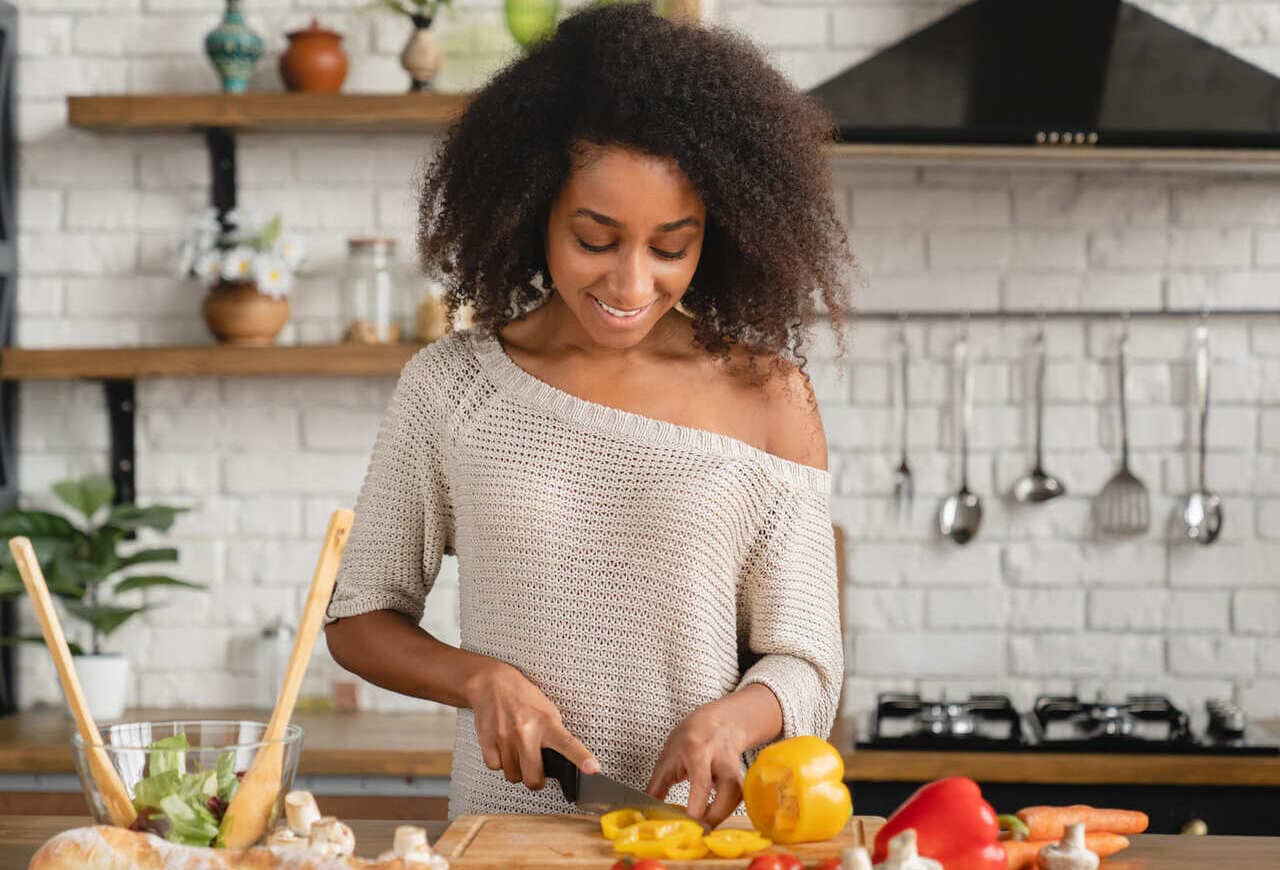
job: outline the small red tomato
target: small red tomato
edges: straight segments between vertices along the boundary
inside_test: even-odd
[[[758,855],[750,864],[747,870],[803,870],[804,866],[802,861],[794,855],[787,853],[769,853]]]
[[[666,866],[656,859],[643,859],[630,864],[630,870],[666,870]]]
[[[612,865],[611,870],[632,870],[632,862],[628,857],[617,861]]]
[[[842,862],[840,856],[835,856],[823,860],[817,867],[816,870],[838,870],[842,866]]]

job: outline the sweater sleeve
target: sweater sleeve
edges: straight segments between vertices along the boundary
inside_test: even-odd
[[[745,642],[747,661],[754,660],[739,683],[739,688],[755,683],[766,685],[777,696],[783,715],[784,739],[805,733],[827,738],[835,721],[844,675],[844,651],[839,616],[833,530],[825,491],[806,490],[785,495],[766,514],[763,526],[747,558],[740,581],[740,636]]]
[[[432,385],[433,369],[430,348],[417,354],[404,368],[382,420],[355,509],[355,520],[345,549],[325,622],[382,609],[396,610],[419,622],[423,616],[426,598],[436,578],[444,552],[452,552],[453,520],[442,463],[442,401]]]

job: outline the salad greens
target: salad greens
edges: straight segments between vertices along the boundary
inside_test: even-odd
[[[175,843],[198,846],[212,846],[218,836],[221,819],[238,787],[239,779],[235,770],[235,754],[232,749],[222,753],[213,769],[187,772],[186,755],[190,747],[185,734],[180,733],[154,742],[147,747],[149,756],[147,775],[135,784],[133,801],[138,817],[132,827],[162,836]]]

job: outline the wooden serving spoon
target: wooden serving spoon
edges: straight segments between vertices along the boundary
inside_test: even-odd
[[[295,707],[302,681],[335,581],[342,554],[354,517],[350,510],[338,510],[332,514],[320,556],[303,610],[281,689],[274,710],[262,739],[263,745],[255,755],[226,811],[221,824],[221,839],[227,848],[247,848],[256,843],[266,831],[281,785],[284,750],[283,738]]]
[[[136,818],[136,812],[125,786],[105,750],[100,733],[87,705],[58,616],[54,609],[47,585],[30,540],[23,535],[9,540],[9,547],[24,585],[32,603],[78,731],[85,744],[90,775],[98,789],[110,819],[116,825],[127,828]]]

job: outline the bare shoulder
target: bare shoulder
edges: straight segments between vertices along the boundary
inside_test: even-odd
[[[808,377],[798,366],[782,360],[768,360],[769,376],[763,387],[768,421],[768,451],[784,459],[825,470],[827,466],[827,445],[820,414],[812,385]]]

